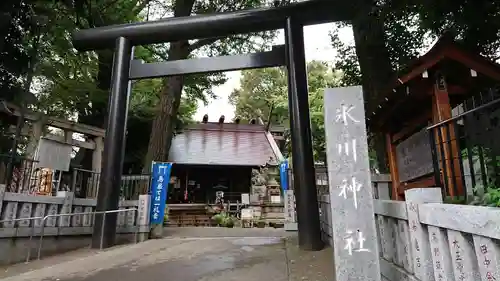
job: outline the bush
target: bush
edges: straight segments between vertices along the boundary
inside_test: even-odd
[[[233,227],[235,224],[235,218],[229,214],[225,212],[220,212],[222,213],[217,214],[212,217],[212,219],[218,226],[229,227]]]
[[[228,227],[233,227],[235,223],[234,218],[232,216],[228,216],[226,217],[225,217],[223,222],[223,226]]]
[[[212,217],[212,221],[213,219],[217,225],[222,225],[224,221],[225,217],[226,216],[222,213],[220,213],[215,215]]]

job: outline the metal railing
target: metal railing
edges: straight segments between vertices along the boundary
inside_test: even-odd
[[[57,171],[50,169],[37,167],[37,161],[23,157],[0,154],[0,184],[5,184],[7,192],[41,195],[56,195],[57,191],[70,191],[74,192],[76,198],[97,198],[101,174],[95,171],[79,168],[71,168],[69,172]],[[150,191],[150,184],[151,178],[150,174],[133,174],[129,175],[122,175],[120,183],[120,197],[125,200],[137,200],[140,194],[148,194]]]
[[[134,211],[135,213],[139,212],[137,208],[130,209],[122,209],[103,211],[88,212],[76,213],[61,214],[49,215],[43,217],[42,224],[42,228],[39,240],[38,253],[37,257],[39,261],[41,258],[41,252],[43,244],[44,233],[46,220],[53,217],[70,217],[78,215],[90,215],[94,216],[97,214],[103,214],[101,224],[101,233],[100,248],[102,251],[103,245],[103,241],[104,235],[103,235],[105,227],[106,220],[105,219],[107,214],[114,213],[127,212]],[[137,243],[138,233],[139,229],[139,225],[137,225],[134,234],[134,242]],[[94,222],[95,224],[95,219]]]
[[[104,232],[106,221],[106,215],[111,213],[132,212],[137,216],[138,212],[138,208],[133,208],[129,209],[122,209],[103,211],[87,212],[75,213],[61,214],[47,215],[43,217],[20,218],[5,220],[1,220],[0,224],[11,222],[42,220],[39,227],[37,227],[33,221],[30,228],[31,230],[29,237],[29,246],[27,252],[26,258],[26,262],[29,262],[31,258],[31,249],[32,251],[31,243],[36,233],[37,228],[41,228],[39,241],[38,246],[37,259],[40,260],[43,246],[43,240],[45,233],[45,229],[46,223],[49,218],[65,217],[69,217],[86,215],[90,215],[94,217],[97,214],[102,214],[101,233],[105,233]],[[137,243],[138,239],[138,234],[140,226],[137,222],[135,226],[134,237],[134,243]],[[101,251],[103,247],[103,235],[101,235],[100,246]],[[18,232],[19,227],[13,226]],[[63,226],[57,226],[60,227],[65,227]]]
[[[100,177],[100,173],[94,171],[83,169],[77,168],[73,168],[72,174],[72,178],[71,189],[75,194],[76,198],[97,198],[98,189],[99,185]]]
[[[100,177],[101,176],[99,172],[78,168],[74,168],[72,174],[72,181],[71,188],[77,198],[97,198],[98,191],[99,187]],[[126,200],[137,200],[140,194],[148,194],[150,190],[150,183],[151,179],[150,174],[136,174],[132,175],[122,175],[120,183],[120,197]]]
[[[122,175],[120,186],[121,190],[120,196],[125,200],[137,200],[141,194],[150,194],[150,190],[151,174],[132,174],[130,175]]]
[[[329,185],[327,167],[323,165],[316,165],[315,168],[315,175],[317,192],[318,196],[324,195],[329,193]],[[293,189],[293,183],[294,179],[293,174],[293,170],[289,168],[287,172],[288,176],[288,187],[289,189]]]
[[[494,96],[478,105],[478,99],[467,100],[461,107],[465,110],[450,119],[428,127],[433,159],[434,177],[437,185],[443,187],[444,196],[453,198],[462,197],[470,202],[476,196],[481,196],[488,188],[500,189],[500,144],[498,140],[500,136],[500,97]]]
[[[42,220],[45,217],[32,217],[28,218],[20,218],[5,220],[1,220],[0,223],[1,224],[8,222],[14,222],[14,226],[12,226],[16,229],[16,233],[17,232],[19,228],[17,226],[16,228],[15,222],[24,221],[28,220],[29,221],[37,220],[38,219]],[[35,233],[35,223],[33,222],[29,224],[31,224],[31,232],[29,238],[29,246],[27,251],[26,262],[26,263],[30,261],[31,251],[31,244],[33,237]]]

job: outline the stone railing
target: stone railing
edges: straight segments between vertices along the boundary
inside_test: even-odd
[[[434,280],[477,281],[485,281],[500,280],[500,250],[498,242],[500,238],[500,208],[495,208],[463,205],[443,204],[440,188],[418,188],[405,191],[406,201],[397,201],[385,200],[387,192],[378,193],[380,199],[374,199],[374,208],[378,237],[378,245],[382,280],[397,281],[401,280],[428,281]],[[328,212],[322,222],[325,238],[330,243],[329,235],[330,231]],[[329,208],[327,195],[321,199],[323,209]]]
[[[381,258],[381,267],[382,275],[388,280],[480,280],[484,281],[500,280],[500,249],[497,244],[500,237],[500,209],[496,208],[464,205],[443,204],[440,188],[409,189],[405,192],[406,202],[398,202],[387,200],[375,200],[374,206],[379,234],[379,247]]]
[[[0,252],[10,254],[1,256],[0,264],[17,262],[23,260],[26,255],[27,248],[32,247],[34,253],[38,248],[38,241],[43,232],[44,242],[42,252],[56,253],[78,248],[88,246],[93,229],[96,200],[75,198],[73,192],[59,192],[57,196],[44,196],[5,192],[4,186],[0,184]],[[117,232],[121,238],[130,234],[128,241],[135,238],[136,234],[141,241],[149,232],[149,195],[140,195],[138,200],[121,201],[119,205],[121,210],[130,210],[117,212]],[[43,223],[42,217],[47,217]],[[45,248],[51,248],[47,252]],[[8,261],[3,259],[9,257]]]

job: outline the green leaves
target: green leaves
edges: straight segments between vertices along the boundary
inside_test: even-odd
[[[456,39],[461,41],[466,48],[497,60],[500,47],[500,2],[491,0],[441,0],[437,1],[431,0],[420,1],[410,0],[403,1],[380,1],[377,7],[372,8],[378,13],[377,17],[384,21],[385,45],[389,53],[392,66],[394,71],[398,71],[405,67],[414,59],[427,50],[434,39],[440,36],[445,32],[452,32]],[[332,44],[338,51],[339,55],[335,67],[343,72],[342,85],[348,85],[361,84],[361,75],[354,45],[339,40],[338,31],[347,25],[342,23],[337,25],[331,34]]]
[[[260,116],[265,122],[270,116],[273,124],[282,124],[288,127],[289,121],[287,78],[285,68],[267,68],[261,69],[244,71],[241,80],[241,86],[232,93],[229,98],[230,102],[236,107],[235,116],[247,121]],[[307,64],[309,92],[309,103],[314,155],[317,161],[326,161],[324,127],[323,102],[323,92],[326,87],[333,87],[339,84],[340,75],[332,72],[330,67],[327,63],[319,61],[312,61]],[[285,141],[289,144],[289,138]],[[272,109],[272,115],[270,115],[271,107]],[[290,134],[285,133],[286,137]]]
[[[479,186],[475,187],[473,192],[477,194],[472,202],[468,203],[471,205],[477,205],[493,207],[500,207],[500,190],[497,186],[493,184],[489,184],[485,189],[483,187]]]

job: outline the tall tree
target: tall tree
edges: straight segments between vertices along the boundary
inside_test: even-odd
[[[159,91],[162,86],[162,79],[150,79],[136,82],[133,87],[129,105],[129,117],[127,125],[126,150],[124,172],[135,173],[141,173],[143,165],[143,161],[146,154],[149,140],[146,136],[151,135],[152,123],[156,113],[155,108],[159,101]],[[184,93],[181,98],[181,101],[174,126],[175,130],[179,130],[193,121],[192,116],[196,113],[198,101],[201,99],[197,97],[204,91],[208,91],[212,84],[202,77],[194,77],[192,75],[191,80],[198,78],[197,81],[187,81],[188,84]],[[194,91],[190,84],[194,84],[200,87],[200,91]],[[203,82],[207,85],[202,86]]]
[[[332,34],[333,45],[339,49],[340,55],[335,67],[343,72],[342,82],[347,85],[362,84],[365,94],[366,110],[371,112],[384,95],[391,90],[394,73],[403,68],[426,48],[431,40],[445,31],[454,31],[457,38],[462,40],[472,50],[488,55],[496,54],[500,47],[498,38],[500,23],[498,16],[500,12],[499,4],[492,0],[476,1],[461,0],[455,1],[409,1],[366,1],[359,9],[360,13],[351,24],[353,30],[355,45],[347,45],[340,41],[338,35],[338,29],[347,26],[342,23]],[[384,136],[376,132],[371,132],[370,145],[377,152],[378,168],[381,172],[387,172],[387,166]],[[488,27],[482,28],[486,22]]]
[[[362,43],[358,45],[360,34],[364,34],[369,37],[374,35],[369,30],[377,30],[377,38],[382,38],[385,43],[369,43],[378,46],[385,46],[387,55],[386,59],[395,71],[405,68],[408,64],[429,47],[431,42],[445,32],[452,32],[458,40],[471,50],[490,57],[495,60],[499,58],[498,54],[500,50],[500,2],[492,0],[485,0],[477,1],[461,0],[453,1],[449,0],[435,1],[428,0],[422,1],[413,0],[395,1],[379,1],[365,7],[365,13],[371,16],[357,19],[367,22],[365,30],[357,30],[356,26],[357,22],[338,24],[332,33],[332,45],[340,51],[335,67],[343,72],[342,83],[352,85],[361,83],[361,78],[360,66],[362,58],[355,55],[359,48],[364,48]],[[339,30],[351,25],[355,34],[356,45],[340,41],[339,36]],[[375,63],[370,63],[376,68],[381,64]]]
[[[409,0],[405,1],[367,1],[360,9],[360,15],[352,23],[355,45],[347,45],[339,40],[338,33],[338,28],[345,27],[345,23],[332,32],[332,44],[339,49],[340,55],[335,67],[343,71],[342,83],[347,85],[362,84],[365,92],[366,110],[370,111],[377,106],[376,102],[388,91],[393,73],[403,68],[429,45],[431,40],[449,30],[471,50],[483,54],[497,60],[500,47],[500,2],[491,0],[472,1],[466,0],[447,1],[449,0],[435,1],[426,0],[424,1]],[[371,133],[371,147],[377,151],[378,167],[381,172],[386,172],[387,168],[385,158],[386,153],[383,136]]]
[[[29,70],[26,76],[26,89],[32,89],[37,93],[38,101],[33,108],[49,114],[67,118],[77,119],[81,122],[96,126],[103,127],[106,111],[107,98],[109,83],[106,73],[110,72],[112,54],[109,50],[96,53],[77,53],[73,48],[70,41],[71,33],[78,28],[96,27],[99,22],[110,18],[119,19],[131,18],[131,0],[109,1],[80,0],[72,1],[53,1],[25,0],[29,5],[30,12],[37,21],[43,20],[43,25],[37,24],[31,33],[27,33],[23,41],[28,50],[28,55],[32,49],[37,51],[29,57]],[[86,149],[80,149],[79,156],[90,166],[91,158]],[[119,2],[120,8],[111,10],[109,5]]]
[[[479,0],[475,1],[467,0],[444,0],[436,1],[426,0],[422,1],[408,0],[407,9],[411,9],[413,13],[418,15],[419,21],[417,27],[434,35],[439,35],[445,32],[451,32],[460,40],[465,47],[474,52],[480,53],[495,60],[499,59],[500,43],[500,2],[493,0]]]
[[[5,100],[12,101],[16,98],[20,97],[22,92],[27,88],[28,73],[32,66],[33,49],[37,50],[38,40],[32,40],[38,36],[40,27],[44,24],[44,18],[37,15],[34,9],[34,0],[5,0],[0,5],[1,14],[0,19],[0,97]]]
[[[120,23],[146,20],[149,14],[168,13],[170,8],[165,1],[135,0],[108,0],[104,1],[80,0],[78,8],[68,2],[37,2],[36,9],[37,14],[45,16],[48,20],[47,26],[42,35],[39,57],[35,75],[39,101],[37,109],[51,115],[76,119],[81,123],[102,127],[106,124],[106,117],[109,87],[111,76],[112,50],[82,53],[75,51],[72,47],[70,34],[77,29],[88,28]],[[127,137],[127,144],[141,144],[147,147],[148,139],[144,145],[144,137],[138,143],[132,138],[151,134],[149,130],[136,135],[130,130],[138,130],[148,126],[151,130],[151,122],[155,116],[155,108],[159,102],[159,93],[162,87],[161,79],[151,80],[139,81],[133,84],[132,99],[129,116],[131,120]],[[209,89],[224,82],[225,78],[222,74],[192,75],[185,80],[184,95],[190,106],[197,104],[196,100],[200,99],[205,102],[212,94]],[[154,62],[168,59],[168,45],[154,48],[138,46],[135,50],[135,56],[148,62]],[[77,162],[88,166],[91,158],[84,148],[77,154]],[[143,147],[133,152],[135,162],[139,156],[142,163],[147,150]],[[180,120],[185,120],[194,112],[182,110],[178,114]],[[145,100],[149,101],[139,106],[134,106],[135,100]],[[174,121],[174,127],[181,124]],[[139,123],[142,126],[132,126]]]
[[[287,79],[286,70],[283,68],[267,68],[261,69],[244,71],[241,78],[240,87],[232,92],[229,98],[231,104],[235,105],[235,116],[243,119],[249,120],[253,118],[260,117],[267,122],[269,117],[272,124],[282,124],[287,126],[289,123],[288,100]],[[325,88],[337,86],[339,82],[339,76],[332,72],[328,64],[320,61],[312,61],[307,63],[309,94],[309,102],[311,121],[313,145],[313,150],[316,161],[326,162],[323,104],[323,92]],[[288,134],[286,134],[287,153],[290,153],[290,144]]]
[[[38,2],[40,13],[45,13],[51,20],[50,28],[45,34],[44,42],[49,46],[40,70],[41,76],[50,82],[43,85],[49,88],[44,91],[52,101],[56,96],[62,98],[60,104],[63,108],[68,107],[77,112],[79,122],[100,127],[104,127],[106,123],[107,103],[111,77],[111,70],[113,55],[112,50],[100,50],[96,52],[79,53],[74,51],[70,39],[70,34],[76,30],[130,22],[143,19],[141,12],[150,0],[105,0],[101,1],[93,0],[79,0],[74,5],[72,1]]]

